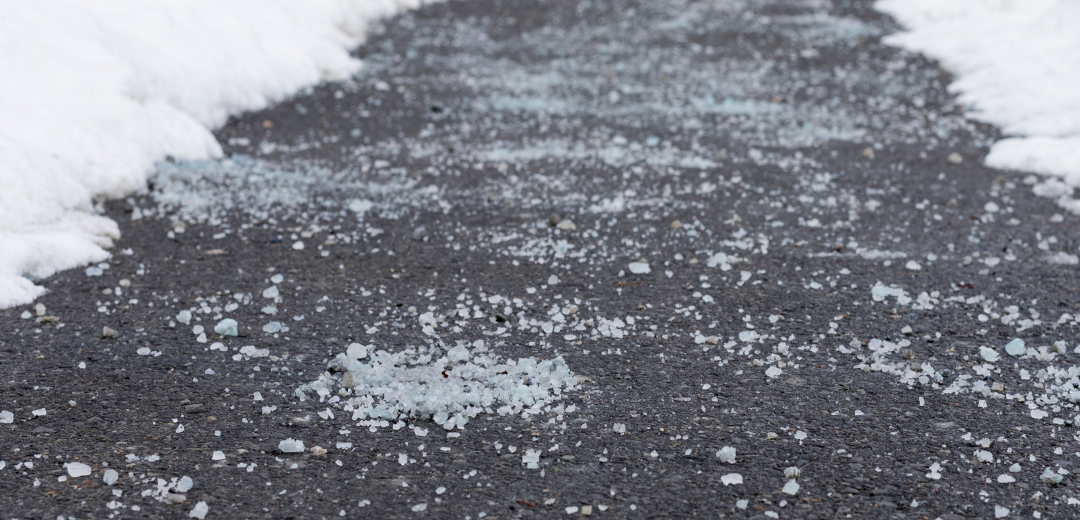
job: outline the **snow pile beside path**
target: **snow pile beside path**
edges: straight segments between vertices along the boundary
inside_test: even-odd
[[[911,31],[887,37],[885,42],[921,52],[939,60],[958,76],[950,88],[961,93],[961,100],[975,108],[972,116],[999,126],[1011,137],[994,144],[986,161],[989,167],[1030,171],[1042,174],[1062,176],[1071,186],[1080,186],[1080,23],[1080,3],[1073,0],[880,0],[875,8],[895,17]]]
[[[392,353],[380,350],[367,354],[375,347],[351,344],[346,353],[340,354],[330,363],[330,369],[317,380],[301,387],[294,394],[304,400],[307,392],[315,392],[322,402],[329,395],[331,404],[344,397],[343,409],[353,414],[351,419],[371,428],[390,426],[391,422],[412,419],[430,419],[447,430],[463,427],[472,418],[482,413],[519,414],[524,417],[546,413],[560,414],[572,412],[575,406],[551,408],[552,403],[562,398],[563,390],[573,390],[578,382],[561,357],[541,361],[531,358],[504,360],[487,353],[482,344],[471,351],[461,343],[450,349],[443,355],[424,349]]]
[[[28,302],[45,291],[22,275],[38,278],[109,257],[106,250],[119,235],[117,223],[94,213],[93,197],[115,197],[141,188],[154,163],[169,155],[190,159],[218,157],[223,152],[208,129],[224,124],[229,114],[258,109],[320,81],[346,78],[361,66],[347,51],[360,44],[370,21],[419,4],[425,0],[165,0],[150,2],[131,0],[46,0],[31,2],[7,2],[0,11],[0,158],[0,309]]]

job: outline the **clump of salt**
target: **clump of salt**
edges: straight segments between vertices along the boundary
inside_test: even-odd
[[[1062,482],[1063,476],[1052,469],[1052,468],[1046,467],[1040,477],[1043,482],[1049,485],[1056,485]]]
[[[992,363],[998,361],[1000,357],[999,353],[995,350],[991,348],[983,346],[984,347],[980,347],[979,353],[981,358],[988,362]]]
[[[736,448],[727,446],[725,446],[716,452],[716,456],[721,462],[725,462],[733,465],[736,461]]]
[[[220,321],[214,328],[215,333],[224,336],[238,336],[238,325],[236,321],[230,318],[227,318]]]
[[[290,438],[279,442],[278,447],[279,450],[284,453],[300,453],[304,452],[304,445],[303,441]]]
[[[1024,355],[1027,351],[1025,346],[1025,342],[1021,339],[1017,338],[1012,340],[1006,344],[1005,349],[1008,354],[1014,356],[1020,356]]]
[[[189,325],[192,318],[192,313],[188,310],[181,310],[176,316],[176,320],[181,323],[185,325]]]
[[[564,391],[576,388],[577,381],[561,356],[548,360],[538,361],[534,358],[503,360],[486,352],[486,348],[478,347],[471,353],[462,343],[439,355],[425,347],[392,353],[358,345],[329,363],[330,370],[315,381],[297,389],[294,395],[306,400],[306,392],[315,392],[322,401],[336,391],[354,395],[343,403],[344,410],[351,411],[353,421],[369,420],[373,427],[413,418],[430,419],[447,430],[463,427],[468,421],[481,413],[513,414],[526,417],[551,411],[550,404],[561,399]],[[555,408],[558,415],[574,410],[574,405]],[[344,372],[340,377],[331,372]]]

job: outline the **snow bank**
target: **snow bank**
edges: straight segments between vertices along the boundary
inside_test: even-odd
[[[26,303],[46,291],[27,278],[42,278],[61,270],[107,259],[107,249],[120,234],[116,223],[95,213],[94,197],[116,197],[140,188],[154,163],[169,155],[190,160],[217,157],[223,153],[209,130],[224,123],[229,114],[258,109],[320,81],[346,78],[361,66],[347,51],[360,44],[370,21],[422,3],[426,0],[169,0],[146,2],[133,0],[45,0],[33,2],[4,2],[0,10],[0,184],[0,308]]]
[[[1080,3],[1073,0],[879,0],[875,8],[895,17],[911,31],[886,37],[885,42],[920,52],[939,60],[958,77],[950,88],[960,94],[961,102],[974,106],[973,117],[999,126],[1011,137],[994,144],[986,161],[989,167],[1022,170],[1063,177],[1069,185],[1080,186],[1080,16]]]

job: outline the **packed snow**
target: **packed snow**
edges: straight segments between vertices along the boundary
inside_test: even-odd
[[[886,42],[920,52],[939,60],[958,77],[950,88],[960,94],[960,101],[971,108],[970,116],[1000,126],[1009,137],[994,144],[985,162],[989,167],[1020,170],[1062,177],[1070,187],[1080,186],[1080,99],[1076,85],[1080,84],[1080,4],[1070,0],[987,1],[983,0],[880,0],[875,7],[897,18],[909,31],[887,37]]]
[[[230,114],[260,109],[318,82],[346,78],[362,65],[348,53],[362,41],[371,21],[417,5],[424,0],[316,0],[267,3],[254,0],[137,2],[132,0],[56,1],[6,4],[0,22],[0,90],[0,157],[0,243],[0,309],[28,302],[46,291],[32,280],[110,257],[107,250],[120,235],[117,223],[101,215],[95,203],[100,197],[116,197],[142,188],[154,164],[166,158],[204,159],[222,156],[222,150],[209,130],[224,123]]]

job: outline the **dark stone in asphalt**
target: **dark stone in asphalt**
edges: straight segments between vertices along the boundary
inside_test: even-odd
[[[1073,470],[1076,445],[1070,389],[1077,386],[1075,266],[1045,260],[1077,249],[1076,221],[1027,189],[1024,175],[979,166],[997,130],[966,120],[938,65],[879,43],[898,26],[863,2],[598,2],[477,0],[432,5],[394,18],[358,52],[367,66],[353,81],[316,87],[266,111],[235,117],[217,133],[232,161],[162,164],[150,191],[104,205],[125,233],[102,277],[73,270],[46,280],[41,314],[31,306],[0,311],[0,409],[14,412],[13,424],[0,424],[0,509],[7,518],[184,517],[203,500],[211,518],[447,517],[480,518],[575,516],[624,517],[861,518],[992,518],[1001,506],[1013,516],[1069,517],[1076,486],[1071,472],[1055,487],[1039,478],[1045,468]],[[453,437],[427,417],[405,421],[428,432],[358,425],[341,405],[293,395],[325,371],[329,360],[355,342],[394,352],[416,347],[442,349],[481,340],[500,358],[563,358],[582,383],[533,418],[482,412]],[[160,490],[186,474],[195,484],[175,505]],[[280,453],[277,443],[291,437],[329,452]],[[223,316],[239,321],[239,337],[219,337],[212,329]],[[1014,358],[1003,347],[1012,337],[1024,338],[1032,354]],[[91,476],[65,478],[64,464],[79,461],[94,468]],[[801,470],[795,495],[783,493],[790,467]],[[715,453],[726,445],[737,449],[735,464],[722,463]],[[419,318],[428,311],[443,321],[426,333]],[[535,470],[521,459],[531,449],[543,452]],[[983,361],[982,346],[995,348],[1001,360]],[[240,354],[244,346],[270,350],[264,357]],[[184,308],[196,310],[190,325],[176,321]],[[101,480],[107,468],[120,473],[111,487]],[[277,301],[261,295],[272,284],[282,291]],[[977,449],[990,451],[993,462],[978,463]],[[629,264],[643,260],[650,269],[635,274]],[[271,320],[289,329],[264,333]]]

